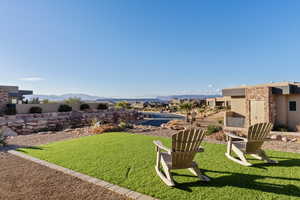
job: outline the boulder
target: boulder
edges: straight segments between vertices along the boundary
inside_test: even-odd
[[[271,138],[273,140],[282,140],[282,136],[280,135],[271,135],[270,139]]]
[[[297,138],[294,138],[289,141],[293,142],[297,142]]]
[[[284,142],[288,142],[288,138],[286,137],[282,137],[282,141]]]
[[[17,136],[18,134],[10,128],[5,126],[3,128],[2,126],[3,135],[6,136]]]

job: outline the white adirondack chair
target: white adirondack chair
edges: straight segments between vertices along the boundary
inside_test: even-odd
[[[198,176],[201,180],[205,181],[209,181],[210,179],[202,174],[196,162],[193,161],[194,157],[195,157],[196,153],[205,151],[200,145],[205,135],[206,131],[198,128],[191,128],[184,130],[180,131],[172,136],[172,150],[166,147],[159,141],[153,141],[156,146],[157,154],[157,159],[155,168],[158,175],[166,185],[171,186],[175,185],[171,174],[171,170],[178,169],[189,169],[194,175]]]
[[[253,157],[257,159],[266,161],[269,163],[277,163],[277,161],[271,160],[261,148],[264,142],[271,131],[274,124],[270,123],[259,123],[249,127],[248,130],[247,138],[242,137],[235,135],[231,133],[226,133],[228,142],[227,148],[227,152],[225,154],[227,157],[233,161],[245,166],[251,166],[252,164],[248,162],[245,156],[247,154],[249,154]],[[230,154],[232,150],[239,158],[239,159],[234,157]],[[233,139],[237,139],[237,141],[233,141]]]

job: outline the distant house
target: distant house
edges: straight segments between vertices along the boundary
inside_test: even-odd
[[[271,122],[278,126],[284,126],[293,130],[298,130],[297,126],[300,126],[300,83],[296,82],[280,82],[278,83],[274,83],[240,87],[223,89],[223,96],[231,98],[231,112],[227,112],[225,118],[225,125],[230,127],[246,127],[253,124],[261,122]]]
[[[213,98],[207,98],[206,101],[206,105],[212,108],[221,107],[230,107],[230,102],[231,98],[229,97],[217,97]]]
[[[8,104],[22,104],[24,99],[24,95],[32,95],[33,93],[33,91],[29,90],[19,90],[18,86],[0,86],[0,112],[3,112],[7,105]]]

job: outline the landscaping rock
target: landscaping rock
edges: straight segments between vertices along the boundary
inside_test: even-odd
[[[73,130],[69,128],[81,128],[85,126],[89,126],[94,119],[104,122],[109,123],[113,123],[121,121],[132,123],[137,121],[140,115],[137,111],[131,110],[115,110],[110,110],[101,111],[93,112],[80,112],[76,111],[70,112],[46,113],[38,114],[18,114],[15,116],[6,116],[0,118],[0,127],[7,127],[12,131],[9,131],[9,135],[24,135],[41,132],[54,131],[58,131],[62,130],[67,129],[66,132],[72,132]]]
[[[164,125],[164,128],[166,128],[174,130],[183,130],[184,128],[185,122],[182,120],[174,120],[170,121]]]
[[[280,135],[271,135],[270,139],[271,138],[273,140],[282,140],[282,136]]]
[[[6,126],[4,126],[3,128],[2,126],[3,135],[6,136],[17,136],[18,134],[10,128]]]
[[[288,142],[288,138],[286,137],[282,137],[282,141],[284,142]]]
[[[291,142],[297,142],[297,138],[294,138],[289,141]]]
[[[65,129],[64,132],[71,132],[75,129]]]

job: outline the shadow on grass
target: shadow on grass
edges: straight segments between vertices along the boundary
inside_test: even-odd
[[[26,153],[25,152],[25,151],[20,148],[28,149],[39,150],[44,150],[44,148],[39,147],[35,146],[19,145],[10,144],[5,146],[4,146],[0,148],[0,152],[6,152],[11,150],[15,150],[18,151]]]
[[[295,197],[300,197],[300,178],[290,178],[275,176],[271,176],[255,175],[222,171],[204,170],[207,172],[211,172],[216,173],[223,174],[225,175],[217,178],[213,178],[210,182],[206,182],[200,181],[197,177],[190,175],[184,175],[173,173],[174,176],[178,176],[195,177],[197,181],[186,183],[176,183],[175,188],[183,190],[188,192],[192,192],[191,187],[224,187],[228,186],[247,189],[265,192],[272,193],[280,195],[287,195]],[[300,166],[300,159],[291,159],[289,160],[285,160],[281,161],[276,165],[287,167]],[[286,181],[294,181],[299,182],[296,184],[289,184],[283,185],[279,184],[267,183],[258,182],[259,180],[263,180],[266,179],[277,179],[277,182],[281,180]],[[257,165],[268,166],[271,164],[262,163]]]
[[[285,167],[298,167],[296,166],[300,167],[300,159],[289,159],[282,157],[272,157],[272,159],[274,158],[285,159],[287,160],[278,160],[278,163],[276,164],[267,163],[265,162],[257,163],[250,167],[258,167],[256,168],[268,167],[272,166],[277,167],[275,166],[280,167],[280,166]]]

